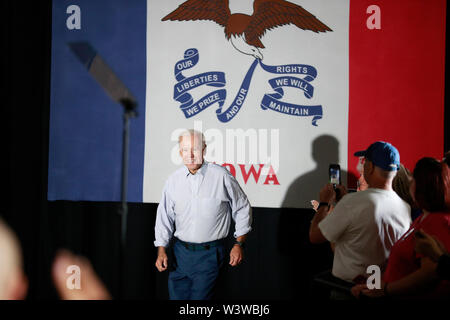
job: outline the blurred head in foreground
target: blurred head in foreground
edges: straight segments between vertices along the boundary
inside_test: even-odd
[[[4,222],[0,218],[0,300],[16,300],[23,299],[26,295],[28,287],[28,282],[23,270],[21,253],[21,249],[18,241],[15,235]]]

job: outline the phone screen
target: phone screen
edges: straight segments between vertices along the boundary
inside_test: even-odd
[[[330,167],[329,172],[330,183],[333,184],[340,184],[340,169],[336,167]]]

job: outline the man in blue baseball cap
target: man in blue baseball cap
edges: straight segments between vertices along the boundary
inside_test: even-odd
[[[369,146],[367,150],[355,152],[354,155],[359,157],[364,156],[367,160],[371,161],[374,165],[384,170],[389,172],[398,170],[400,166],[400,155],[398,151],[392,144],[385,142],[381,141],[377,141]]]
[[[378,140],[365,150],[356,152],[354,156],[364,156],[364,177],[370,187],[366,190],[345,195],[335,206],[333,210],[330,210],[336,200],[336,194],[332,185],[328,184],[320,192],[320,205],[312,221],[310,229],[310,242],[315,243],[320,243],[328,241],[335,244],[335,248],[332,274],[336,277],[351,282],[363,275],[367,277],[367,267],[373,265],[379,266],[383,270],[393,244],[408,230],[411,223],[410,212],[410,206],[395,193],[392,188],[392,182],[400,165],[400,156],[398,151],[392,144]]]

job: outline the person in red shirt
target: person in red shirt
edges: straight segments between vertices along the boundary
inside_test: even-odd
[[[450,281],[440,279],[437,274],[435,264],[430,258],[417,253],[415,249],[415,232],[421,230],[441,240],[447,251],[450,251],[450,170],[446,163],[426,157],[419,160],[416,165],[413,174],[414,179],[411,185],[411,194],[416,204],[422,209],[423,213],[414,222],[409,230],[396,242],[392,248],[382,280],[381,288],[369,289],[366,284],[355,285],[352,289],[352,294],[356,297],[363,295],[371,297],[405,297],[436,298],[450,295]]]

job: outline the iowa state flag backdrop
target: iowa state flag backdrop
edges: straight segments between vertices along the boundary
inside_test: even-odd
[[[53,1],[50,138],[48,200],[120,201],[122,130],[122,107],[111,99],[92,75],[89,63],[81,63],[69,44],[80,42],[89,42],[92,55],[98,55],[115,73],[138,101],[138,117],[131,120],[128,193],[128,202],[159,202],[165,179],[182,164],[178,148],[178,135],[185,130],[193,128],[204,132],[207,145],[205,159],[225,167],[236,177],[254,207],[308,207],[311,199],[317,198],[320,187],[328,181],[328,166],[332,163],[341,164],[343,182],[353,186],[357,159],[352,155],[377,140],[389,141],[399,149],[402,163],[411,169],[421,156],[441,157],[443,148],[445,33],[446,1],[405,0],[397,1],[380,0],[375,3],[363,0],[254,0],[94,1]]]

